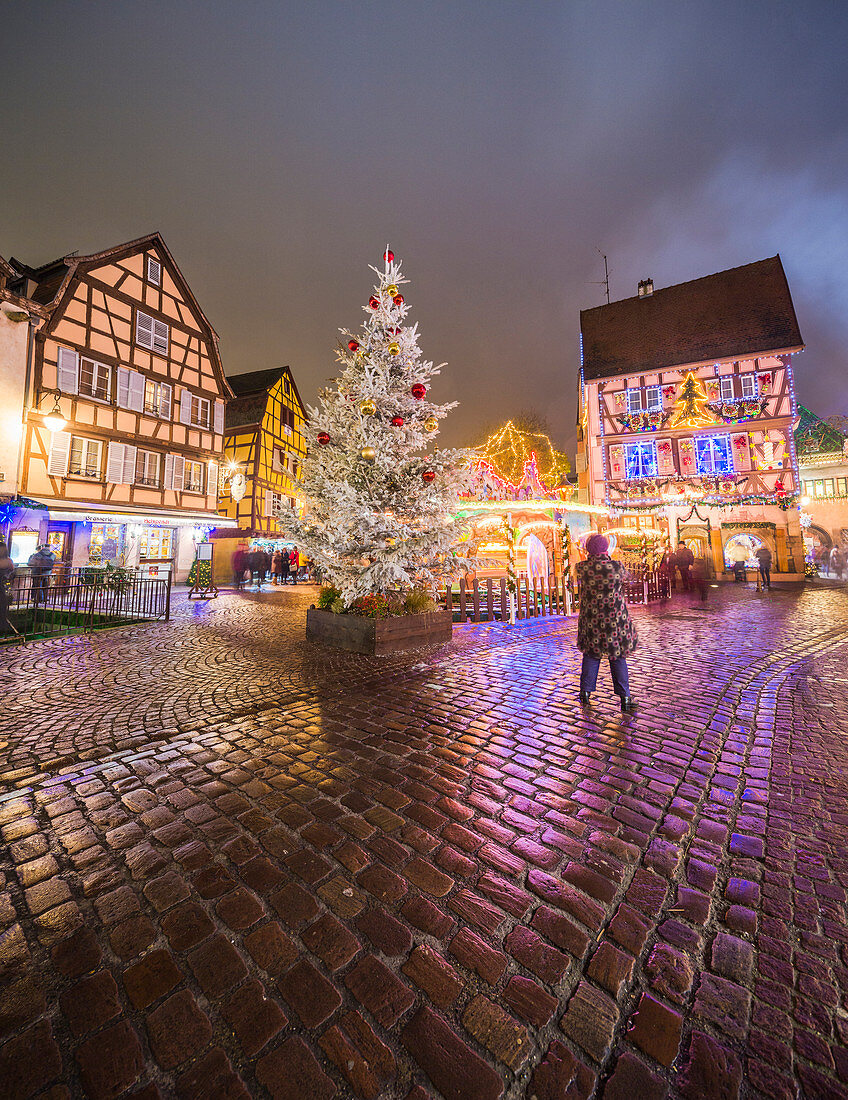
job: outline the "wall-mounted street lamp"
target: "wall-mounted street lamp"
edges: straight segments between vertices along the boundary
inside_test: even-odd
[[[48,430],[53,433],[62,431],[67,425],[67,421],[63,414],[59,404],[59,397],[58,392],[46,391],[46,394],[53,395],[53,407],[50,411],[43,413],[44,423]]]

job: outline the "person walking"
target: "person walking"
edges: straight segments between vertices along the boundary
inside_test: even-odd
[[[770,579],[770,572],[773,556],[771,551],[767,546],[763,545],[758,548],[755,552],[755,556],[759,564],[759,572],[762,579],[763,588],[770,590],[771,586]]]
[[[670,593],[675,591],[676,585],[676,556],[670,547],[664,553],[660,567],[661,572],[664,574],[668,581]]]
[[[284,585],[288,584],[290,573],[290,559],[288,550],[284,547],[280,554],[281,561],[280,566],[281,584]]]
[[[297,585],[297,578],[299,567],[299,553],[296,546],[292,548],[290,556],[290,570],[293,584]]]
[[[10,586],[15,573],[16,566],[9,555],[5,540],[0,535],[0,633],[7,633],[16,632],[8,617],[10,598]]]
[[[257,591],[261,591],[262,585],[265,581],[270,562],[270,558],[266,551],[259,546],[256,551],[256,569],[255,576]]]
[[[274,585],[281,583],[282,567],[282,555],[279,549],[276,549],[271,559],[271,571]]]
[[[675,555],[676,564],[680,573],[683,591],[687,592],[692,590],[692,581],[690,573],[690,569],[694,562],[694,555],[691,549],[689,549],[683,541],[680,541]]]
[[[248,555],[244,544],[240,544],[233,553],[232,558],[233,585],[236,590],[241,590],[244,583],[244,577],[247,566]]]
[[[706,602],[708,589],[707,580],[708,574],[706,560],[704,557],[699,555],[694,561],[691,570],[691,574],[693,589],[697,591],[700,597],[701,602]]]
[[[39,545],[36,550],[29,558],[27,563],[31,571],[31,589],[34,606],[38,606],[46,601],[49,584],[49,578],[53,570],[56,558],[47,545]]]
[[[580,604],[578,621],[577,644],[583,654],[580,683],[580,701],[583,706],[590,704],[590,696],[596,685],[601,658],[606,657],[609,661],[614,691],[620,697],[622,713],[635,713],[636,704],[630,693],[629,677],[626,656],[636,648],[638,640],[636,629],[629,615],[624,596],[622,564],[609,557],[609,542],[605,536],[595,533],[586,542],[587,559],[576,566]]]

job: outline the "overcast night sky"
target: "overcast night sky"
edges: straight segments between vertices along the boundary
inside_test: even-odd
[[[656,289],[781,253],[807,351],[795,360],[800,400],[823,415],[848,411],[848,5],[842,2],[593,0],[444,2],[234,2],[31,0],[0,4],[0,196],[0,253],[36,265],[73,250],[90,253],[159,229],[220,337],[225,370],[231,374],[289,363],[307,403],[333,371],[337,328],[358,326],[372,284],[369,269],[390,242],[411,282],[405,291],[426,357],[449,364],[433,396],[462,402],[442,430],[445,444],[467,443],[480,427],[527,407],[547,414],[559,445],[573,449],[580,310],[604,302],[602,250],[609,255],[612,300],[634,295],[639,278],[653,277]]]

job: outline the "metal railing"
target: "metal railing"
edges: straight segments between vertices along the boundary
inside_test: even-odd
[[[152,577],[142,570],[107,570],[92,567],[59,568],[47,577],[28,568],[18,569],[10,581],[0,580],[0,644],[66,634],[85,633],[106,627],[159,619],[170,620],[171,577]]]

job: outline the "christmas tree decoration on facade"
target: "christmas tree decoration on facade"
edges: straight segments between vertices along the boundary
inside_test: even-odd
[[[668,424],[669,428],[680,427],[697,428],[715,425],[718,421],[713,413],[707,408],[708,398],[703,385],[691,370],[685,377],[680,389],[680,393],[675,403],[671,418]]]
[[[436,404],[427,396],[441,367],[423,359],[418,344],[418,325],[406,323],[409,309],[398,289],[407,282],[391,251],[386,250],[382,268],[373,267],[378,282],[364,309],[365,319],[358,334],[344,330],[336,353],[341,370],[333,385],[319,392],[319,407],[306,410],[320,446],[309,448],[299,486],[304,507],[301,517],[285,504],[279,512],[283,528],[338,593],[342,611],[366,597],[382,597],[423,587],[431,591],[472,564],[455,550],[462,532],[455,519],[459,493],[467,488],[473,454],[464,450],[437,450],[431,442],[440,422],[457,403]]]

